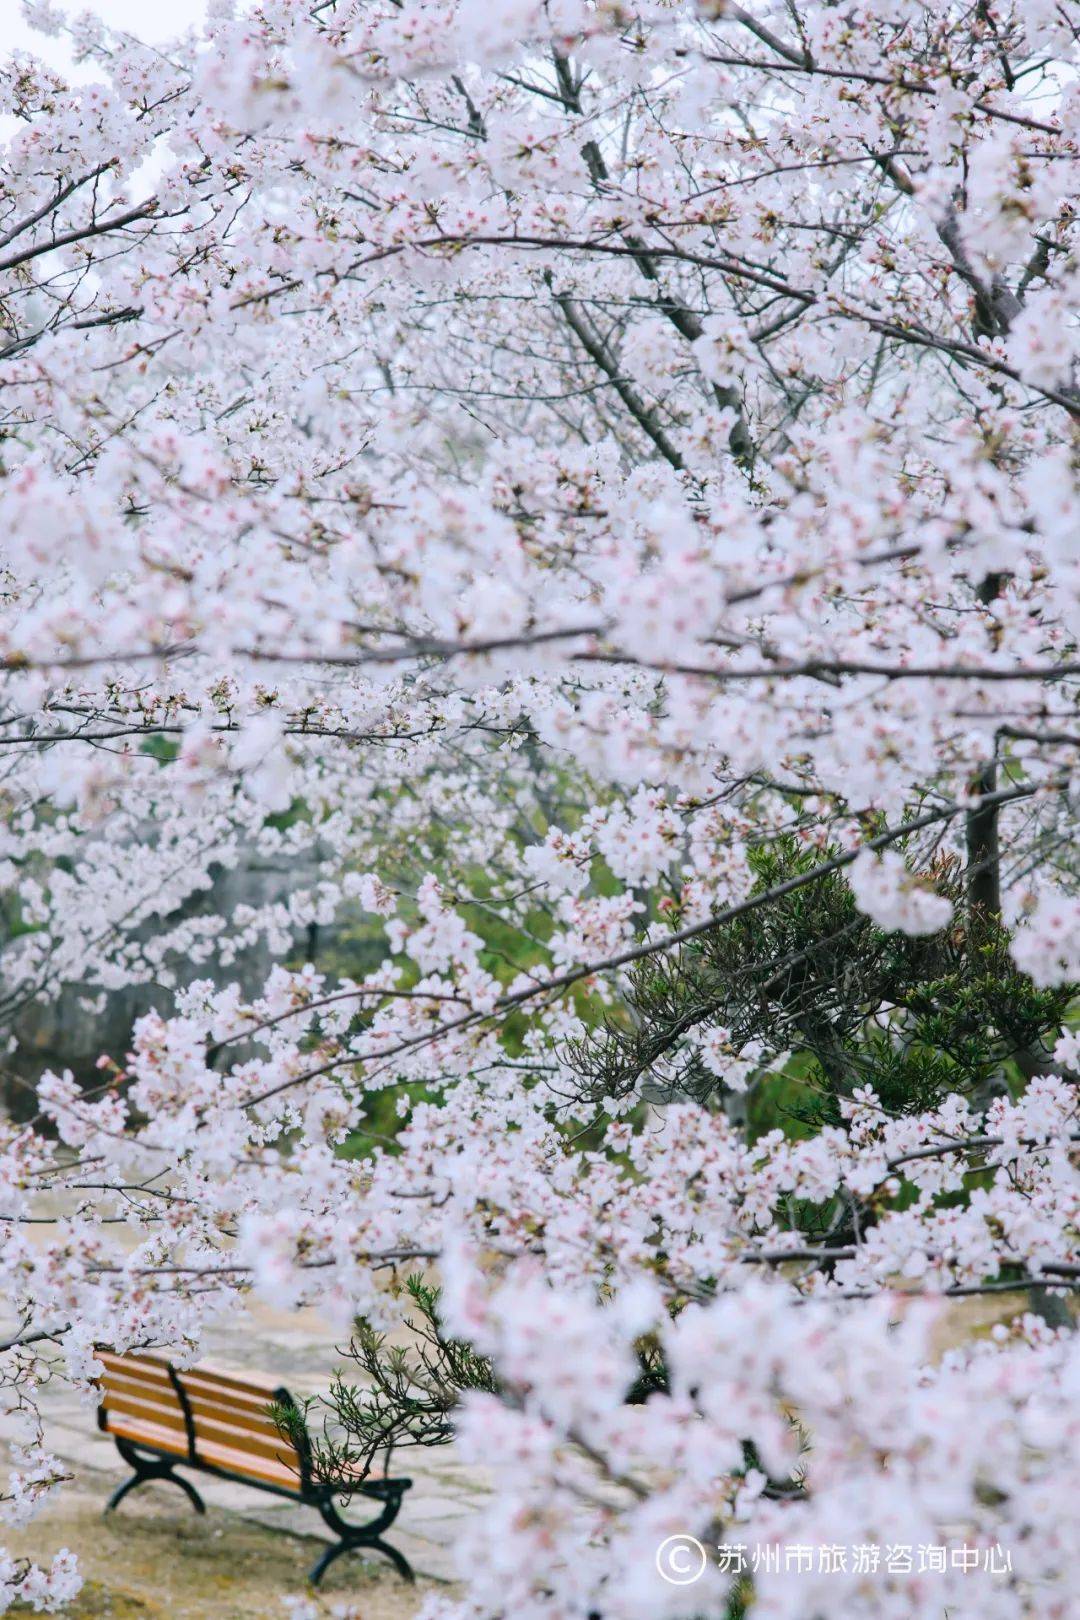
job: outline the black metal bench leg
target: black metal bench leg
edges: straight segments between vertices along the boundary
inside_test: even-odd
[[[113,1511],[128,1494],[138,1486],[146,1481],[146,1475],[141,1473],[135,1473],[120,1485],[110,1496],[104,1510],[106,1515]]]
[[[133,1475],[121,1484],[111,1495],[104,1510],[105,1515],[111,1513],[131,1491],[144,1483],[165,1482],[174,1484],[183,1491],[199,1514],[205,1514],[205,1504],[194,1486],[186,1479],[176,1474],[172,1463],[167,1461],[149,1462],[130,1446],[117,1438],[116,1443],[122,1457],[133,1469]]]
[[[416,1576],[410,1564],[401,1552],[381,1539],[377,1539],[365,1544],[373,1550],[382,1554],[391,1562],[402,1577],[410,1583],[415,1583]]]
[[[311,1585],[317,1586],[328,1568],[340,1556],[351,1549],[351,1544],[345,1540],[328,1548],[317,1560],[309,1572],[308,1579]]]
[[[198,1514],[205,1515],[206,1510],[204,1501],[194,1486],[184,1477],[170,1471],[162,1477],[165,1481],[177,1485],[187,1496]]]
[[[369,1549],[386,1557],[405,1580],[415,1582],[415,1575],[407,1560],[398,1550],[382,1540],[380,1532],[388,1528],[396,1517],[401,1505],[401,1492],[397,1490],[383,1501],[382,1510],[365,1525],[351,1525],[338,1513],[331,1500],[324,1500],[318,1504],[320,1513],[325,1523],[341,1539],[320,1556],[307,1576],[312,1585],[317,1585],[331,1564],[344,1553],[352,1551],[362,1552]]]
[[[317,1586],[328,1568],[342,1555],[352,1551],[359,1552],[372,1551],[380,1553],[390,1561],[406,1581],[414,1583],[416,1578],[413,1569],[400,1551],[379,1539],[356,1541],[344,1540],[328,1548],[319,1558],[309,1572],[308,1579],[313,1586]]]

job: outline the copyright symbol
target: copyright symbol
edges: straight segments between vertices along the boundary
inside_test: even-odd
[[[707,1560],[705,1548],[694,1537],[684,1534],[678,1534],[666,1538],[657,1549],[655,1560],[658,1573],[668,1583],[681,1586],[692,1584],[698,1580],[704,1572]]]

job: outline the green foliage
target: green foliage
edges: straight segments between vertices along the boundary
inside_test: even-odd
[[[886,932],[856,908],[850,887],[839,870],[706,932],[679,950],[647,959],[632,972],[627,1009],[573,1047],[584,1101],[629,1095],[643,1085],[656,1102],[687,1096],[708,1104],[724,1090],[698,1057],[692,1034],[714,1027],[729,1030],[735,1050],[757,1040],[769,1055],[791,1053],[783,1088],[774,1084],[772,1103],[801,1130],[837,1120],[836,1099],[860,1086],[872,1085],[888,1110],[904,1114],[932,1107],[951,1091],[974,1094],[981,1100],[1039,1064],[1064,1019],[1073,992],[1069,987],[1041,990],[1015,968],[1008,950],[1009,936],[998,920],[965,906],[962,875],[955,859],[941,859],[931,870],[937,889],[954,902],[954,921],[930,937]],[[822,855],[783,838],[752,856],[757,894],[772,890],[821,863]],[[759,1130],[781,1122],[757,1107]]]
[[[363,1386],[348,1382],[340,1371],[323,1401],[324,1419],[321,1434],[311,1436],[312,1466],[316,1477],[346,1492],[369,1475],[376,1456],[399,1446],[435,1446],[448,1443],[453,1437],[451,1415],[463,1392],[470,1390],[494,1391],[496,1386],[490,1362],[461,1341],[445,1334],[439,1314],[439,1290],[428,1285],[420,1275],[412,1275],[404,1285],[413,1310],[404,1322],[412,1343],[394,1346],[366,1320],[358,1319],[346,1354],[368,1381]],[[311,1404],[303,1411],[275,1410],[278,1425],[295,1439],[310,1417]]]
[[[139,753],[153,758],[162,764],[167,764],[172,762],[178,757],[180,744],[176,738],[162,734],[156,734],[143,739],[139,745]]]

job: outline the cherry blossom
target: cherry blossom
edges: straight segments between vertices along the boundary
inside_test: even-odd
[[[20,1013],[73,996],[88,1014],[120,992],[139,1008],[129,1037],[87,1076],[37,1071],[0,1127],[2,1410],[15,1447],[2,1513],[19,1524],[64,1483],[36,1402],[47,1372],[92,1395],[96,1345],[197,1355],[205,1325],[256,1294],[394,1325],[410,1268],[439,1274],[450,1326],[494,1361],[500,1392],[463,1402],[458,1443],[500,1479],[463,1552],[463,1597],[429,1603],[429,1618],[727,1615],[735,1544],[813,1547],[813,1568],[751,1570],[754,1614],[1065,1616],[1075,1607],[1077,1354],[1063,1302],[1080,1281],[1076,1037],[1068,996],[1080,973],[1075,847],[1078,747],[1076,31],[1059,5],[647,0],[638,5],[459,0],[213,1],[203,27],[158,48],[50,2],[26,8],[46,40],[66,36],[79,81],[23,53],[0,64],[0,628],[5,1041],[19,1059]],[[800,970],[811,950],[797,907],[833,895],[835,938],[872,938],[874,960],[988,961],[987,978],[1015,973],[1039,1030],[983,1075],[964,1046],[929,1102],[846,1080],[798,1118],[760,1120],[762,1099],[808,1083],[803,1052],[744,1030],[720,1005],[744,960],[618,1085],[589,1054],[640,1024],[641,989],[687,982],[725,928],[759,928],[770,975]],[[819,1568],[818,1548],[959,1543],[1012,1549],[1008,1574]],[[0,1606],[62,1607],[79,1589],[74,1555],[43,1569],[0,1556]],[[880,994],[860,1012],[885,1076],[911,1045],[910,1006]],[[941,1349],[955,1301],[1001,1293],[1011,1313],[987,1340]],[[682,1533],[709,1547],[709,1570],[691,1589],[664,1582],[652,1550]],[[646,1349],[666,1370],[647,1400],[627,1400]],[[327,963],[310,941],[331,928],[362,946]],[[238,901],[233,881],[271,868],[283,881]]]

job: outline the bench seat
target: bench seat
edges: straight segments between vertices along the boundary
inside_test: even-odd
[[[98,1427],[113,1438],[121,1454],[135,1472],[111,1496],[105,1511],[110,1513],[131,1490],[154,1479],[175,1484],[186,1493],[199,1513],[206,1509],[192,1482],[174,1471],[178,1466],[270,1491],[315,1508],[338,1539],[315,1563],[308,1577],[316,1585],[331,1563],[345,1552],[368,1547],[386,1556],[407,1580],[415,1577],[406,1559],[380,1537],[396,1517],[411,1480],[361,1477],[345,1490],[314,1478],[311,1445],[302,1424],[286,1436],[270,1414],[272,1404],[297,1411],[295,1402],[285,1387],[258,1375],[241,1376],[202,1364],[181,1371],[165,1357],[148,1352],[120,1355],[102,1348],[95,1352],[104,1369],[99,1381]],[[335,1506],[335,1496],[363,1496],[381,1505],[379,1511],[364,1525],[349,1524]]]

